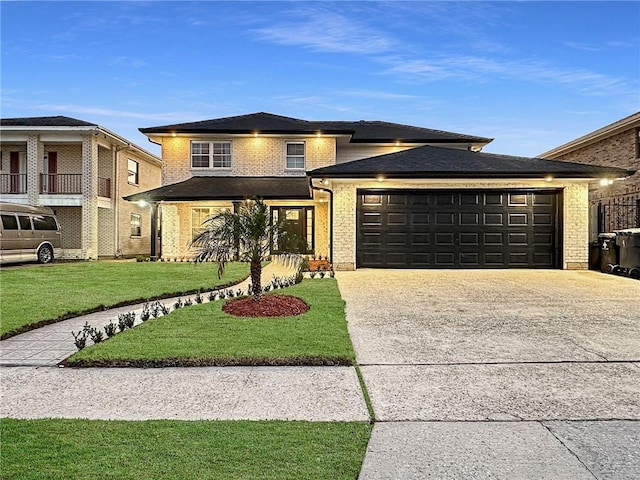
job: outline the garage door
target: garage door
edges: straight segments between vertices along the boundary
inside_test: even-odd
[[[357,245],[356,254],[358,267],[398,268],[558,268],[560,264],[560,191],[540,190],[523,191],[519,190],[463,190],[404,191],[392,190],[359,190],[357,212]]]

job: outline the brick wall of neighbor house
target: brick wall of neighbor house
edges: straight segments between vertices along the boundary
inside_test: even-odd
[[[80,174],[82,171],[82,148],[80,143],[73,144],[69,143],[64,144],[44,144],[44,152],[57,152],[57,174]]]
[[[113,256],[115,253],[115,212],[113,208],[105,209],[107,208],[98,208],[98,256]]]
[[[333,164],[335,160],[335,139],[330,137],[290,138],[292,139],[265,137],[226,138],[222,137],[217,139],[222,141],[231,139],[232,145],[232,167],[228,169],[190,169],[190,143],[191,139],[178,137],[164,137],[162,143],[163,171],[163,185],[179,182],[187,179],[194,175],[247,176],[304,176],[304,170],[285,170],[286,141],[305,141],[306,147],[306,170],[310,170]],[[202,138],[203,141],[210,138]]]
[[[638,129],[635,127],[563,155],[553,157],[558,160],[621,168],[632,170],[639,170],[636,174],[623,181],[617,181],[612,186],[603,187],[596,183],[591,184],[590,197],[592,201],[601,200],[606,201],[606,199],[623,195],[640,193],[640,154],[638,146]]]
[[[563,200],[564,207],[563,218],[564,231],[563,252],[563,269],[586,269],[588,265],[588,182],[565,182],[557,181],[551,186],[564,189]],[[334,195],[334,268],[338,270],[351,270],[355,269],[356,245],[356,204],[358,188],[381,188],[381,183],[374,181],[355,184],[335,182],[331,185]],[[506,181],[464,182],[446,182],[420,183],[384,181],[383,188],[392,188],[431,188],[471,189],[484,188],[549,188],[550,184],[544,181],[523,183]]]
[[[79,253],[82,246],[81,240],[82,236],[82,211],[81,207],[55,207],[54,210],[61,227],[61,242],[64,256],[67,257],[77,258],[77,254],[69,255],[69,250],[75,250]]]
[[[26,143],[4,143],[4,141],[1,145],[1,149],[2,155],[0,166],[0,173],[6,174],[10,173],[10,152],[20,152],[22,157],[26,159]]]
[[[161,181],[161,168],[160,164],[148,161],[134,151],[124,150],[119,152],[117,157],[118,167],[118,177],[116,181],[112,180],[112,190],[117,190],[115,197],[118,203],[118,247],[115,255],[120,256],[149,255],[151,239],[151,211],[149,206],[141,207],[135,203],[123,200],[122,197],[157,188]],[[137,161],[139,166],[139,176],[138,185],[128,184],[128,158]],[[141,214],[141,237],[131,237],[130,222],[132,212]]]

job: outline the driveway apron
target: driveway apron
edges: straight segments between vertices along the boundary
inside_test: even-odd
[[[404,478],[598,478],[633,479],[640,477],[640,281],[587,271],[529,270],[362,270],[338,273],[337,277],[346,308],[349,330],[377,420],[361,474],[360,479]]]

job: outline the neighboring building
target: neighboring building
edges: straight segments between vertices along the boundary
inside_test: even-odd
[[[607,232],[627,228],[640,227],[640,111],[618,121],[551,150],[540,155],[541,158],[551,159],[632,170],[636,170],[635,174],[621,181],[617,181],[611,185],[602,185],[596,182],[590,185],[589,196],[591,207],[591,240],[595,239],[597,233]]]
[[[100,256],[116,257],[149,254],[151,235],[149,209],[123,200],[123,196],[161,186],[161,159],[102,127],[88,122],[62,116],[48,117],[16,118],[0,119],[0,201],[48,206],[53,209],[61,225],[62,237],[61,258],[94,259]]]
[[[478,152],[492,139],[379,121],[308,121],[265,113],[140,129],[150,140],[162,145],[163,187],[126,197],[132,201],[144,200],[152,203],[161,220],[162,244],[152,249],[164,258],[191,257],[189,243],[205,218],[222,209],[231,209],[246,198],[262,197],[270,205],[273,218],[286,219],[289,229],[305,240],[293,250],[330,258],[335,268],[345,270],[363,267],[406,268],[588,268],[588,184],[599,178],[616,178],[634,173],[623,169],[490,154]]]

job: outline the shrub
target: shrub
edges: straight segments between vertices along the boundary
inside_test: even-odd
[[[203,299],[199,291],[198,291],[194,297],[194,299],[195,303],[200,304],[203,302]]]
[[[110,323],[104,326],[104,330],[106,335],[107,335],[107,338],[110,338],[116,334],[117,329],[117,325],[112,321]]]

